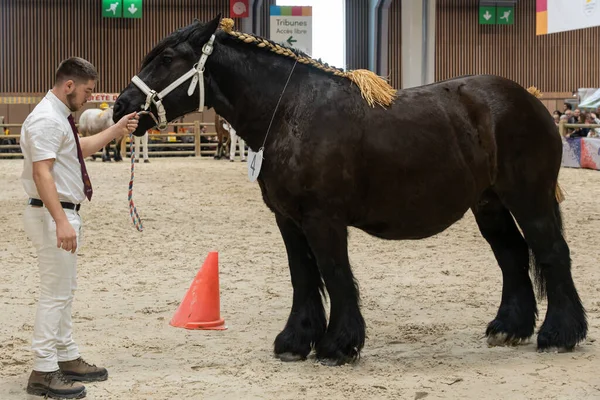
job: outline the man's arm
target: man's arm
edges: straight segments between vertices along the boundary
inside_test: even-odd
[[[77,238],[75,230],[71,225],[60,203],[55,182],[51,173],[54,165],[54,159],[47,159],[39,161],[33,163],[33,178],[38,192],[42,201],[50,213],[56,224],[57,240],[57,247],[62,248],[67,251],[75,252],[77,247]]]
[[[80,145],[82,150],[82,154],[84,158],[96,153],[97,151],[101,149],[108,143],[114,139],[120,138],[123,135],[135,131],[138,124],[138,118],[137,113],[134,112],[125,116],[115,124],[109,128],[95,135],[87,137],[80,138]]]

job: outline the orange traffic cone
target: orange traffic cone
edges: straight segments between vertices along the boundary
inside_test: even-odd
[[[220,304],[219,287],[218,264],[218,252],[210,252],[170,322],[171,326],[190,329],[225,330],[224,320],[220,318]]]

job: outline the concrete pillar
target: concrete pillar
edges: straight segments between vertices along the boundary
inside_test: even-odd
[[[379,35],[378,46],[379,48],[377,61],[376,65],[377,69],[375,72],[380,76],[387,77],[389,73],[388,51],[389,41],[389,9],[393,0],[383,0],[380,7],[379,14],[380,23],[379,24]]]
[[[380,34],[379,36],[380,27],[379,10],[382,0],[368,0],[368,24],[369,28],[368,30],[369,34],[368,47],[368,61],[369,59],[368,69],[377,73],[377,61],[379,54],[378,50],[379,48]]]
[[[261,17],[260,18],[263,5],[263,0],[252,0],[253,4],[252,8],[252,33],[260,36],[269,37],[268,31],[267,33],[263,32],[263,27],[261,26],[262,22]]]
[[[435,0],[402,0],[401,6],[402,20],[402,87],[406,88],[418,86],[434,82],[435,64],[434,66],[435,48]]]
[[[241,21],[240,31],[246,33],[253,33],[254,27],[254,21],[255,17],[254,8],[254,3],[255,3],[263,0],[248,0],[249,16],[246,18],[242,18]]]

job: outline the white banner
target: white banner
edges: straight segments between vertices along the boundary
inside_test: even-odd
[[[580,159],[580,149],[579,145],[581,144],[574,141],[579,139],[575,139],[572,141],[563,140],[563,147],[562,166],[565,167],[576,168],[580,168],[579,157]]]
[[[598,107],[600,107],[600,89],[582,88],[584,89],[578,89],[578,94],[580,101],[578,108],[590,108],[595,110]]]
[[[575,138],[571,139],[563,140],[563,150],[562,167],[581,168],[585,168],[589,169],[600,170],[600,139],[596,138]]]
[[[567,31],[598,26],[600,26],[600,0],[547,0],[547,33],[551,33]]]

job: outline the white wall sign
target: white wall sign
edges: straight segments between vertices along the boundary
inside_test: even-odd
[[[296,48],[304,52],[310,56],[312,53],[312,7],[308,6],[280,6],[272,5],[270,8],[270,39],[275,42],[290,47]]]
[[[592,27],[596,26],[600,26],[600,0],[537,0],[536,5],[536,33],[539,35]]]

